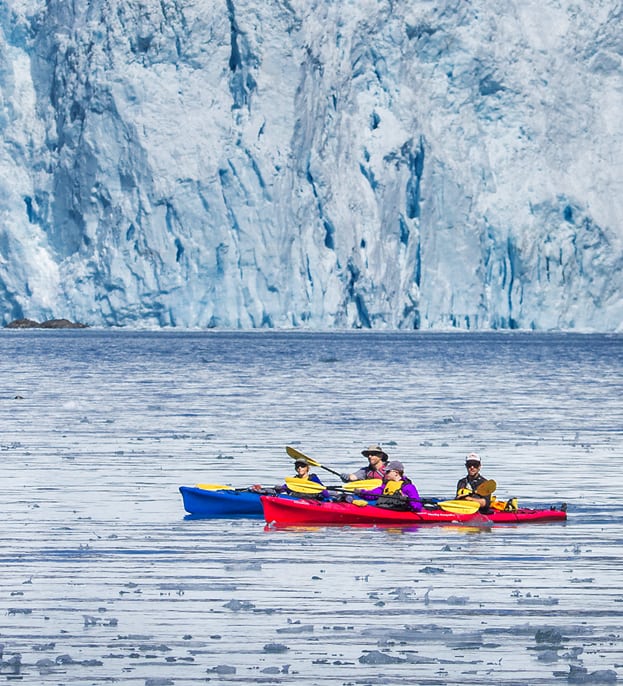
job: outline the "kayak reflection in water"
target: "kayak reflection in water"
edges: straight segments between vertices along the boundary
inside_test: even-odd
[[[385,451],[378,445],[373,445],[362,451],[362,455],[368,458],[368,464],[353,473],[346,473],[339,475],[343,482],[373,479],[383,479],[389,457]]]
[[[470,453],[466,458],[465,464],[467,471],[467,475],[458,481],[456,491],[457,498],[474,501],[479,503],[481,512],[486,512],[490,509],[491,503],[491,494],[477,494],[478,488],[488,480],[480,474],[481,464],[481,459],[479,455],[475,453]]]
[[[382,485],[376,488],[368,490],[355,490],[357,495],[366,500],[376,500],[376,506],[388,509],[418,511],[422,510],[422,503],[417,488],[404,474],[404,465],[398,461],[390,461],[386,467]]]

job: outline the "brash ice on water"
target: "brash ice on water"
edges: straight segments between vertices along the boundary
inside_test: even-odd
[[[354,684],[494,684],[506,686],[615,683],[623,674],[620,544],[623,521],[620,486],[623,349],[621,336],[556,334],[288,333],[77,331],[5,331],[0,331],[2,502],[0,527],[1,677],[21,677],[23,683],[81,685],[104,682],[189,686],[199,683]],[[452,498],[468,452],[479,452],[484,476],[497,482],[496,493],[539,508],[567,501],[568,521],[512,526],[266,527],[262,518],[186,519],[178,486],[212,482],[237,487],[283,484],[294,468],[283,447],[290,444],[340,473],[363,467],[361,449],[377,442],[396,460],[400,460],[422,497]]]

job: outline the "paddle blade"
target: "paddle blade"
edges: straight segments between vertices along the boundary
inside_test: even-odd
[[[484,482],[477,487],[475,491],[476,495],[484,497],[493,494],[497,487],[496,481],[491,479]]]
[[[316,482],[305,479],[301,479],[296,477],[286,477],[285,481],[287,486],[290,490],[302,493],[319,493],[325,490],[325,486]]]
[[[201,484],[196,484],[196,488],[207,490],[234,490],[234,487],[226,485],[199,483]]]
[[[383,483],[381,479],[368,479],[366,480],[360,480],[349,482],[343,485],[343,490],[351,491],[358,490],[371,490],[379,486]]]
[[[479,510],[480,506],[478,502],[467,500],[450,500],[437,503],[437,507],[445,511],[460,514],[474,514]]]
[[[298,450],[290,446],[286,446],[286,451],[289,456],[293,459],[297,460],[304,460],[311,466],[321,468],[322,466],[321,464],[304,454]]]

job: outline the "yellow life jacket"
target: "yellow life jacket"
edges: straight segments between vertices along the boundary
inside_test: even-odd
[[[383,492],[384,495],[391,495],[395,493],[400,490],[404,482],[402,481],[388,481],[385,485]]]

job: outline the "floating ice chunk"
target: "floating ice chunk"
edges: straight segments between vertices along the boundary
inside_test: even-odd
[[[554,628],[545,628],[537,630],[535,637],[535,641],[539,644],[543,644],[543,643],[555,645],[561,645],[563,638],[561,633],[558,629]]]
[[[240,601],[233,599],[227,603],[223,606],[234,611],[247,610],[252,610],[255,606],[254,604],[248,601]]]
[[[227,665],[219,665],[214,667],[207,670],[208,673],[214,673],[224,675],[236,674],[236,667]]]
[[[597,670],[589,673],[587,669],[581,666],[569,665],[569,672],[566,676],[569,683],[574,684],[609,684],[616,683],[618,677],[614,670]],[[555,672],[554,676],[562,676],[566,674],[559,673]]]
[[[365,653],[359,657],[359,662],[363,664],[381,665],[386,664],[391,664],[406,663],[405,659],[385,653],[380,651],[374,650]]]
[[[264,652],[275,653],[279,653],[286,652],[290,649],[286,645],[279,643],[270,643],[263,646]]]

